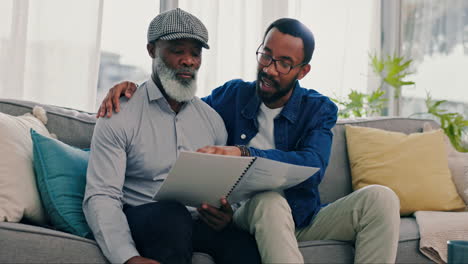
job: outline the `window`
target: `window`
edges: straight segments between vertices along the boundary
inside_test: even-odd
[[[103,1],[95,0],[72,1],[52,0],[30,1],[26,0],[20,1],[0,1],[0,97],[5,98],[20,99],[55,105],[66,106],[89,111],[94,110],[94,105],[97,76],[99,45],[98,47],[101,26],[100,21]]]
[[[315,89],[324,94],[334,98],[347,96],[351,89],[362,92],[366,92],[376,88],[374,84],[375,78],[369,64],[369,55],[377,52],[378,46],[379,28],[380,24],[379,7],[378,1],[370,0],[351,1],[347,0],[330,0],[326,1],[314,0],[304,0],[300,1],[290,1],[291,16],[296,18],[303,22],[313,31],[316,41],[316,47],[311,64],[311,71],[301,84],[308,88]]]
[[[124,80],[130,80],[139,83],[145,81],[150,77],[152,61],[147,52],[146,46],[147,42],[147,34],[148,26],[152,19],[159,14],[159,0],[140,0],[136,1],[118,0],[104,0],[102,28],[101,47],[99,73],[96,101],[96,110],[103,98],[111,87],[115,84]]]
[[[468,65],[468,0],[443,0],[437,1],[415,0],[403,0],[401,8],[401,54],[413,60],[415,74],[407,78],[415,81],[415,86],[403,89],[402,115],[407,116],[414,113],[427,111],[424,101],[426,97],[426,91],[430,93],[434,100],[448,100],[446,107],[448,111],[461,113],[468,117],[468,77],[467,73]]]

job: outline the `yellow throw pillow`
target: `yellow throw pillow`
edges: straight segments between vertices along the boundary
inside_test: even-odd
[[[425,133],[416,133],[407,135],[403,133],[387,131],[379,129],[346,125],[346,137],[352,176],[353,189],[356,190],[371,184],[379,184],[391,188],[398,196],[400,200],[400,215],[408,215],[416,211],[457,211],[465,209],[465,205],[460,197],[452,180],[448,166],[447,153],[442,130]]]

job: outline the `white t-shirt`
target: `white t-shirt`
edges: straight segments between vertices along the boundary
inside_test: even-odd
[[[274,130],[274,118],[282,111],[283,107],[279,108],[271,109],[267,107],[264,103],[261,103],[259,112],[257,118],[259,130],[255,137],[251,139],[247,146],[265,150],[268,149],[275,149]]]

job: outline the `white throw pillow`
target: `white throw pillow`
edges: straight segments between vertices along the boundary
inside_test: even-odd
[[[44,224],[47,220],[37,189],[33,166],[32,142],[30,132],[31,128],[43,135],[50,137],[48,130],[43,124],[47,122],[44,109],[35,106],[33,113],[42,120],[40,120],[31,114],[15,117],[0,112],[0,221],[15,222],[19,222],[23,217],[37,224]]]
[[[457,190],[459,194],[468,206],[468,153],[458,152],[452,145],[449,138],[445,134],[444,139],[446,144],[448,156],[448,163],[452,178],[456,186]],[[423,129],[425,133],[429,131],[434,130],[430,123],[425,123]]]

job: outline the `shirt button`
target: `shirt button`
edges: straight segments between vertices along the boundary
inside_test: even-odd
[[[243,134],[239,137],[242,139],[246,139],[246,135],[244,134]]]

